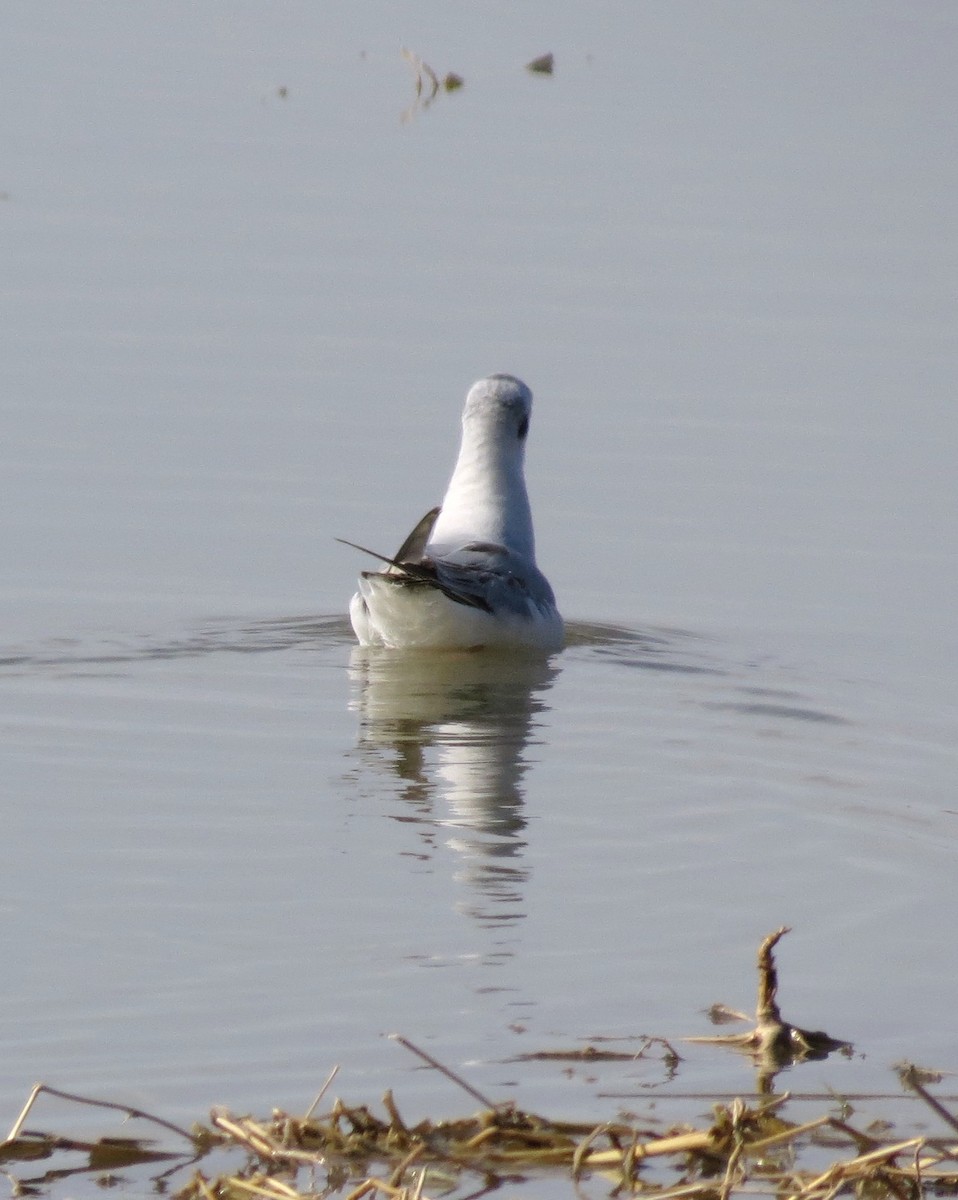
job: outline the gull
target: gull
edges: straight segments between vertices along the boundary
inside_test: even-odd
[[[383,570],[362,572],[350,606],[351,624],[361,645],[403,649],[468,649],[502,647],[549,654],[562,648],[563,626],[551,586],[536,564],[532,520],[523,467],[533,394],[523,382],[511,375],[495,374],[474,384],[468,393],[462,417],[462,438],[458,458],[442,504],[424,515],[392,558],[349,542],[344,543],[385,562]]]

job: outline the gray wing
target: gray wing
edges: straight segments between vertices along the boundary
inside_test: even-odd
[[[536,610],[547,610],[555,606],[554,595],[548,581],[536,567],[503,546],[486,543],[469,543],[444,557],[433,558],[425,554],[425,547],[440,510],[437,506],[429,511],[408,535],[394,559],[343,539],[336,540],[370,555],[387,564],[385,571],[363,573],[363,577],[378,580],[391,586],[436,589],[454,602],[492,613],[504,611],[528,617]]]
[[[554,606],[554,595],[548,582],[536,567],[524,561],[518,562],[508,549],[500,547],[485,547],[479,552],[467,547],[452,556],[435,561],[436,586],[451,599],[492,613],[504,611],[528,617],[536,610],[548,609]]]

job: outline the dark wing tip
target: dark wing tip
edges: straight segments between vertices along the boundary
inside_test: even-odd
[[[428,511],[414,527],[396,553],[395,558],[401,562],[421,560],[424,556],[426,546],[440,511],[440,506],[436,506]]]

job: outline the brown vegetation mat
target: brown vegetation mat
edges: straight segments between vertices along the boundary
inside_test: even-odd
[[[582,1123],[553,1120],[503,1105],[461,1118],[405,1124],[390,1093],[385,1094],[382,1115],[336,1100],[324,1114],[298,1117],[279,1112],[262,1121],[214,1110],[210,1125],[188,1133],[189,1150],[158,1152],[142,1139],[104,1139],[91,1143],[22,1131],[0,1147],[9,1175],[14,1161],[45,1159],[65,1150],[85,1152],[85,1165],[19,1181],[18,1194],[33,1194],[78,1171],[96,1173],[101,1184],[121,1182],[116,1172],[139,1164],[164,1162],[160,1175],[151,1174],[155,1188],[166,1191],[174,1176],[192,1168],[192,1176],[173,1193],[178,1200],[297,1200],[301,1197],[390,1197],[399,1200],[438,1196],[478,1197],[510,1183],[551,1179],[551,1194],[581,1194],[722,1200],[759,1193],[802,1200],[826,1200],[851,1191],[870,1200],[903,1200],[958,1193],[958,1138],[914,1137],[895,1141],[873,1136],[830,1114],[799,1124],[782,1117],[788,1095],[747,1104],[741,1100],[716,1105],[708,1128],[684,1127],[653,1135],[631,1122]],[[215,1175],[195,1164],[226,1150],[239,1162]],[[820,1159],[825,1151],[832,1160],[825,1168],[803,1166],[803,1159]]]
[[[782,1021],[776,1005],[773,947],[786,930],[779,930],[764,941],[759,953],[759,1001],[754,1032],[727,1040],[755,1056],[760,1084],[755,1098],[715,1104],[708,1127],[650,1131],[632,1118],[595,1123],[554,1120],[489,1101],[469,1083],[404,1038],[399,1042],[481,1102],[482,1110],[473,1116],[406,1124],[390,1091],[383,1096],[381,1113],[335,1100],[327,1112],[315,1113],[336,1072],[332,1073],[310,1110],[301,1117],[276,1111],[265,1121],[214,1109],[209,1125],[185,1129],[127,1106],[75,1096],[38,1084],[0,1150],[9,1177],[16,1161],[47,1159],[67,1149],[85,1154],[83,1166],[49,1171],[37,1178],[14,1178],[14,1195],[34,1194],[79,1171],[97,1173],[100,1185],[123,1184],[115,1172],[139,1164],[164,1162],[161,1173],[151,1175],[153,1189],[181,1200],[297,1200],[301,1197],[388,1198],[395,1200],[447,1196],[470,1200],[510,1184],[513,1194],[528,1184],[536,1195],[578,1195],[647,1196],[659,1200],[730,1200],[748,1195],[773,1195],[782,1200],[827,1200],[851,1192],[865,1200],[912,1200],[958,1193],[958,1119],[926,1089],[928,1079],[912,1066],[898,1068],[902,1085],[931,1109],[949,1133],[891,1141],[888,1132],[853,1128],[836,1097],[838,1114],[797,1123],[784,1117],[792,1098],[770,1092],[776,1066],[845,1046],[823,1034],[799,1030]],[[160,1151],[141,1138],[82,1142],[22,1128],[34,1102],[41,1093],[116,1110],[154,1123],[185,1142],[185,1149]],[[197,1167],[210,1159],[222,1165],[218,1173]]]

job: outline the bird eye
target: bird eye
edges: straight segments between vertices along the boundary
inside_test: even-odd
[[[528,416],[522,417],[522,419],[518,427],[518,436],[519,440],[524,440],[528,434],[529,426],[529,420]]]

